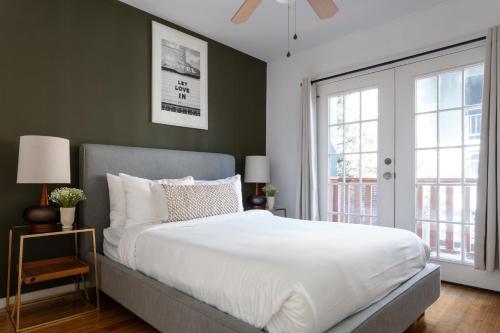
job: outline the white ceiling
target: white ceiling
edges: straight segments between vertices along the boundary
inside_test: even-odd
[[[244,0],[119,0],[128,4],[227,45],[263,60],[270,61],[278,58],[285,57],[287,49],[287,5],[278,4],[275,0],[264,0],[247,22],[240,25],[231,24],[230,19]],[[321,22],[305,0],[296,0],[297,12],[297,28],[298,40],[291,42],[292,57],[294,52],[310,48],[357,31],[370,28],[412,13],[432,7],[447,0],[334,0],[340,10],[332,19]]]

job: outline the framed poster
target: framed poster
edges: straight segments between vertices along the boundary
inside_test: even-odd
[[[207,55],[207,43],[201,40],[153,21],[152,26],[152,122],[156,123],[195,128],[208,130]]]

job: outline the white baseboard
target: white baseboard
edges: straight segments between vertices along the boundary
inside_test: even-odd
[[[53,296],[59,294],[66,293],[74,290],[75,287],[74,284],[68,284],[64,285],[51,288],[44,289],[22,294],[22,301],[30,301],[35,299]],[[6,297],[0,299],[0,309],[4,309],[6,306]],[[10,305],[14,302],[15,295],[10,297]]]

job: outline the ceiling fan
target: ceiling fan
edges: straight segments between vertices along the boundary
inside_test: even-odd
[[[307,0],[312,8],[316,13],[321,20],[329,19],[334,16],[338,9],[334,2],[331,0]],[[257,7],[261,4],[262,0],[245,0],[241,6],[231,19],[231,23],[240,24],[246,22],[253,13]],[[287,4],[294,3],[296,0],[275,0],[280,3]]]

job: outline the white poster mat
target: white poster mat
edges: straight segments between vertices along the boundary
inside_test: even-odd
[[[208,98],[207,79],[208,75],[207,60],[207,43],[201,40],[153,21],[152,26],[152,122],[170,125],[203,129],[208,130]]]

